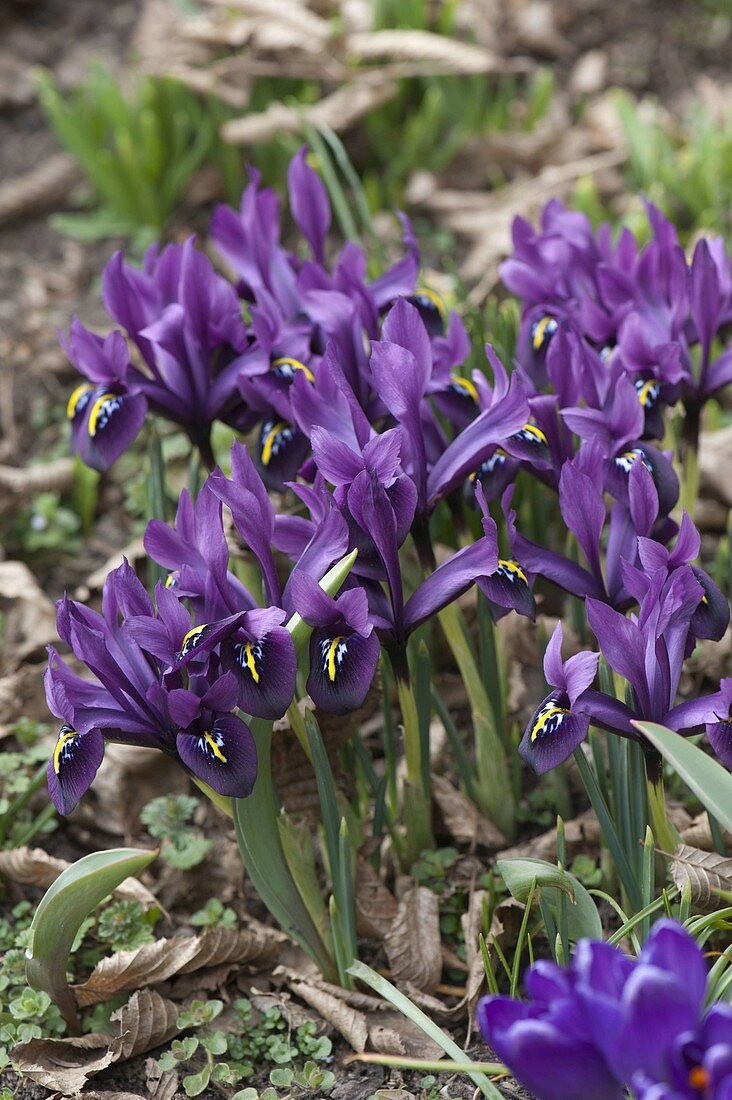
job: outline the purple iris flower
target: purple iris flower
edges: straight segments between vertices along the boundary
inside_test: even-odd
[[[633,725],[634,720],[655,721],[681,733],[698,733],[705,725],[713,731],[712,746],[721,745],[724,760],[725,732],[717,730],[721,715],[725,718],[726,686],[716,693],[676,704],[683,663],[696,641],[693,627],[699,606],[707,598],[692,566],[682,562],[663,565],[649,574],[624,562],[625,586],[639,606],[637,615],[625,616],[604,602],[589,597],[585,600],[589,622],[608,665],[629,683],[632,697],[628,705],[600,692],[589,690],[599,654],[579,654],[564,665],[559,659],[561,632],[559,626],[546,652],[545,671],[547,681],[556,688],[538,707],[525,732],[518,751],[534,770],[540,774],[565,760],[584,738],[591,723],[632,740],[641,738]],[[720,594],[714,633],[724,632],[729,619],[729,610]],[[582,675],[569,679],[569,663],[583,657]],[[657,544],[641,539],[641,562],[647,550],[654,554]],[[708,620],[702,619],[703,628],[710,626]]]
[[[715,753],[728,769],[732,770],[732,678],[725,678],[720,682],[719,701],[715,707],[713,716],[708,719],[706,726],[707,737]]]
[[[529,404],[518,372],[514,372],[510,379],[505,369],[491,347],[487,344],[486,353],[494,375],[494,388],[479,379],[477,372],[474,376],[474,383],[477,389],[480,412],[455,438],[438,458],[428,475],[426,489],[428,507],[433,508],[438,501],[466,482],[470,475],[479,474],[485,462],[493,458],[498,447],[507,448],[507,440],[523,430],[529,419]]]
[[[104,340],[74,322],[68,342],[61,340],[72,362],[90,381],[74,390],[68,408],[74,448],[88,464],[103,471],[127,448],[143,424],[146,408],[182,426],[208,463],[213,465],[209,441],[211,425],[218,418],[236,427],[248,427],[248,416],[237,385],[239,374],[253,354],[234,290],[189,239],[184,245],[169,245],[159,256],[155,248],[148,251],[142,270],[126,265],[120,252],[108,262],[103,277],[103,297],[110,316],[122,326],[138,350],[144,369],[131,365],[124,337],[117,330]]]
[[[726,1100],[732,1093],[732,1009],[724,1003],[704,1009],[707,972],[701,948],[684,928],[675,921],[664,919],[654,925],[637,959],[631,959],[607,942],[581,940],[567,969],[543,960],[529,969],[524,983],[530,1000],[521,1003],[504,996],[488,996],[478,1002],[477,1017],[484,1039],[537,1100],[621,1100],[627,1087],[644,1100]]]
[[[504,284],[523,301],[522,321],[517,348],[518,363],[538,391],[551,384],[563,407],[584,403],[591,409],[602,410],[619,374],[625,375],[634,387],[643,413],[643,430],[637,438],[660,438],[663,434],[662,408],[682,398],[693,420],[706,399],[732,379],[732,351],[726,347],[715,358],[715,338],[732,317],[732,282],[729,259],[722,240],[699,241],[689,265],[671,223],[650,203],[646,206],[652,239],[642,249],[628,230],[624,230],[614,246],[609,226],[604,225],[594,234],[585,215],[567,211],[556,199],[544,208],[538,230],[518,217],[513,226],[514,255],[501,266]],[[692,347],[700,344],[700,367],[694,369]]]
[[[298,517],[281,517],[279,526],[272,503],[245,445],[234,444],[231,451],[232,480],[217,470],[209,476],[193,505],[187,493],[182,493],[174,528],[154,519],[148,525],[144,544],[151,557],[170,571],[170,590],[178,599],[190,602],[199,623],[190,633],[185,651],[170,659],[175,669],[193,656],[213,653],[223,670],[233,673],[239,688],[238,705],[248,714],[273,719],[281,717],[295,694],[296,657],[292,638],[283,623],[297,610],[308,620],[296,597],[298,578],[302,576],[318,581],[336,561],[343,557],[348,547],[348,525],[332,497],[321,485],[316,489],[304,485],[297,489],[312,508],[317,522]],[[253,557],[262,576],[265,605],[263,608],[229,568],[229,551],[223,526],[222,503],[230,509],[235,531]],[[353,631],[371,633],[348,601],[327,621],[336,628],[356,614]],[[290,554],[295,564],[284,587],[280,583],[273,545]],[[226,634],[221,634],[221,624],[227,624]],[[315,609],[322,620],[322,606]]]
[[[604,408],[600,409],[569,407],[562,410],[562,416],[569,428],[583,439],[593,439],[602,448],[605,458],[604,483],[607,490],[617,499],[628,503],[628,477],[634,463],[641,462],[652,475],[658,492],[659,508],[662,515],[668,515],[678,499],[679,488],[678,479],[667,456],[649,444],[641,441],[644,423],[644,414],[635,388],[627,377],[620,376]]]
[[[104,583],[102,615],[64,597],[58,608],[58,634],[96,679],[82,680],[51,647],[45,681],[49,708],[63,722],[48,770],[49,790],[54,803],[61,813],[69,813],[91,784],[102,760],[105,740],[157,748],[180,761],[193,774],[224,796],[244,797],[251,792],[257,769],[256,749],[249,727],[233,712],[239,695],[236,676],[221,670],[218,661],[210,659],[210,648],[227,636],[245,615],[192,629],[188,613],[170,590],[158,584],[155,607],[126,560]],[[198,652],[196,642],[200,634],[207,635],[207,653]]]
[[[78,454],[85,464],[99,471],[107,469],[131,444],[141,429],[147,413],[146,397],[130,388],[130,375],[134,373],[125,341],[121,333],[113,330],[105,339],[89,331],[75,318],[67,341],[60,333],[59,338],[71,362],[88,381],[80,383],[71,393],[67,406],[67,417],[70,422],[72,451]]]
[[[516,548],[527,567],[575,596],[599,598],[617,607],[627,606],[632,598],[624,585],[623,563],[635,564],[639,561],[638,538],[657,531],[658,496],[652,476],[643,462],[633,463],[628,476],[627,503],[616,502],[608,511],[603,490],[603,479],[606,466],[601,445],[594,439],[583,444],[575,457],[562,466],[558,489],[560,510],[566,526],[574,535],[587,563],[583,565],[563,555],[539,545],[519,534],[516,538]],[[607,539],[603,554],[603,536],[606,531]]]
[[[293,580],[292,595],[301,617],[314,628],[310,640],[310,668],[306,689],[316,706],[334,714],[344,714],[361,706],[373,680],[380,652],[380,644],[370,616],[366,592],[360,588],[349,589],[335,599],[329,596],[312,577],[300,571]]]

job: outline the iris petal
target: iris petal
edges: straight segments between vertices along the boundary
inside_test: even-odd
[[[555,691],[545,698],[533,715],[519,744],[519,754],[537,774],[542,774],[561,764],[584,739],[589,727],[589,715],[575,713],[569,709],[569,699],[563,691]]]
[[[536,604],[525,573],[517,561],[501,559],[498,564],[498,569],[490,575],[476,578],[476,582],[492,604],[491,610],[494,618],[499,618],[512,609],[532,619],[536,617]]]
[[[343,714],[356,709],[363,703],[374,677],[380,649],[378,637],[373,632],[366,637],[356,633],[338,635],[326,630],[317,630],[312,633],[310,644],[310,671],[306,688],[315,705],[330,713]]]
[[[217,717],[208,729],[201,725],[179,733],[176,739],[176,746],[179,757],[192,774],[204,781],[219,794],[230,797],[246,797],[252,792],[257,773],[257,751],[250,729],[243,721],[234,715]]]
[[[239,705],[246,713],[257,717],[275,720],[283,716],[295,694],[297,662],[292,636],[284,627],[275,627],[259,639],[232,638],[221,649],[222,666],[236,675],[239,691]]]
[[[269,416],[263,422],[260,434],[257,452],[257,465],[263,481],[270,489],[283,490],[285,482],[294,480],[309,451],[309,443],[307,437],[292,424]]]
[[[691,620],[691,631],[698,638],[719,641],[725,633],[730,621],[730,608],[727,600],[719,588],[704,571],[692,566],[692,572],[704,590],[704,595]]]
[[[120,394],[114,393],[103,386],[97,386],[92,392],[78,388],[68,402],[71,415],[72,449],[79,454],[85,464],[99,471],[107,470],[130,445],[139,432],[144,422],[147,409],[146,399],[142,395]]]
[[[104,741],[101,731],[95,728],[81,734],[69,724],[64,724],[60,729],[53,755],[49,763],[47,773],[48,786],[51,799],[57,810],[63,814],[70,814],[93,781],[104,756]]]

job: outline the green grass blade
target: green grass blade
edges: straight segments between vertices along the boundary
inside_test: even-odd
[[[431,1039],[440,1046],[454,1062],[465,1063],[464,1053],[451,1038],[419,1008],[386,979],[359,960],[349,967],[349,974],[367,985],[391,1004],[418,1027]],[[483,1095],[491,1100],[501,1100],[501,1094],[484,1073],[469,1071],[468,1075]]]

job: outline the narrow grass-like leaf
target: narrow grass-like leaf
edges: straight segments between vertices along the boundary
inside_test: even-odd
[[[417,1026],[431,1039],[441,1047],[453,1061],[464,1064],[464,1053],[456,1043],[433,1021],[420,1009],[385,978],[360,961],[356,961],[349,969],[349,973],[358,980],[363,982],[390,1003]],[[470,1070],[467,1074],[485,1097],[491,1100],[501,1100],[501,1094],[484,1073]]]
[[[638,721],[633,723],[674,768],[706,808],[728,831],[732,831],[732,775],[691,741],[657,723]]]
[[[128,877],[137,875],[156,858],[158,851],[123,848],[91,853],[64,870],[46,892],[37,908],[30,927],[30,944],[26,952],[26,976],[30,987],[47,992],[58,1005],[73,1034],[80,1034],[76,1005],[66,979],[67,964],[72,945],[82,922],[99,903]]]
[[[636,910],[642,907],[642,901],[639,883],[616,829],[606,801],[601,792],[594,772],[580,747],[576,749],[573,755],[592,806],[599,821],[604,840],[613,858],[617,870],[632,906]]]

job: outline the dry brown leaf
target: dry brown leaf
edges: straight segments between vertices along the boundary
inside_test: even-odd
[[[24,847],[0,852],[0,873],[16,882],[44,889],[48,888],[70,864],[64,860],[51,856],[42,849]],[[121,899],[138,901],[146,908],[160,907],[160,904],[154,895],[136,878],[128,878],[113,892],[115,896]]]
[[[56,1090],[66,1096],[80,1092],[89,1078],[111,1064],[114,1059],[109,1048],[110,1034],[96,1033],[69,1039],[34,1039],[16,1045],[11,1054],[12,1065],[17,1072],[49,1089]]]
[[[46,664],[24,664],[19,668],[0,678],[0,715],[2,719],[0,726],[0,740],[13,732],[13,725],[21,718],[44,723],[48,721],[49,714],[42,686],[42,679]]]
[[[717,890],[732,891],[732,858],[726,857],[714,852],[703,851],[685,844],[679,844],[674,851],[670,869],[673,880],[681,892],[688,883],[691,889],[691,899],[693,904],[702,908],[715,908],[722,904],[722,899],[713,891]]]
[[[344,1037],[356,1052],[360,1053],[364,1051],[368,1036],[368,1027],[365,1015],[360,1011],[349,1006],[346,1002],[314,984],[302,981],[290,981],[290,989],[314,1009]]]
[[[27,565],[18,561],[0,562],[0,604],[5,612],[3,648],[7,670],[15,668],[32,654],[43,650],[47,644],[57,639],[55,607],[40,587]]]
[[[140,1095],[122,1091],[104,1091],[85,1089],[83,1093],[83,1100],[140,1100]]]
[[[439,982],[442,968],[441,941],[439,923],[439,900],[436,894],[424,887],[415,886],[406,892],[402,898],[391,927],[384,939],[384,944],[393,976],[397,983],[408,982],[424,992],[433,992]]]
[[[588,855],[600,846],[600,827],[593,810],[587,810],[565,823],[565,842],[569,861],[580,851]],[[528,857],[547,860],[553,863],[556,859],[556,826],[545,832],[524,842],[503,850],[497,854],[497,858],[507,859]]]
[[[264,112],[251,114],[224,124],[221,132],[224,140],[236,145],[249,144],[268,139],[276,134],[287,133],[298,134],[301,130],[304,117],[314,126],[327,126],[337,132],[348,129],[365,114],[391,99],[397,90],[396,82],[385,79],[382,72],[364,74],[343,85],[314,105],[298,109],[274,101]]]
[[[256,925],[250,929],[238,930],[222,928],[212,929],[199,936],[176,936],[170,939],[162,939],[134,950],[119,952],[102,960],[96,967],[86,982],[74,988],[79,1007],[84,1007],[105,1001],[114,995],[157,984],[181,973],[186,974],[198,969],[217,966],[226,962],[250,963],[255,966],[270,963],[278,954],[284,939],[282,934],[262,925]]]
[[[417,1025],[397,1011],[385,1007],[383,1011],[369,1015],[369,1042],[378,1053],[426,1059],[431,1061],[444,1057],[445,1051],[436,1043],[427,1037]]]
[[[719,430],[701,432],[699,444],[699,463],[700,489],[702,493],[715,499],[728,507],[732,506],[732,425]]]
[[[482,814],[470,799],[455,788],[445,776],[431,776],[433,797],[439,808],[446,826],[455,840],[460,843],[480,844],[485,847],[495,849],[505,845],[506,839],[500,830]]]
[[[111,1023],[119,1025],[119,1033],[112,1042],[110,1048],[115,1062],[127,1060],[137,1055],[142,1054],[166,1042],[177,1033],[176,1023],[179,1013],[179,1007],[152,990],[144,989],[134,993],[129,1002],[111,1015]]]
[[[704,811],[690,822],[686,827],[681,830],[681,839],[683,843],[707,851],[714,851],[714,842],[709,825],[708,814]],[[732,834],[723,829],[722,833],[725,843],[726,850],[732,852]]]
[[[357,930],[360,935],[382,941],[389,931],[398,910],[398,904],[393,895],[381,880],[370,861],[359,856],[355,879],[355,899]]]
[[[436,70],[459,74],[494,72],[505,67],[505,62],[483,47],[426,31],[388,29],[375,32],[369,32],[352,35],[347,42],[348,54],[359,60],[371,60],[381,58],[391,60],[401,60],[432,63]]]
[[[64,202],[80,175],[79,167],[74,158],[61,154],[45,157],[29,171],[4,181],[0,187],[0,227],[30,214],[37,215],[45,211],[58,209]]]
[[[466,985],[466,1002],[470,1027],[474,1016],[474,1007],[485,982],[485,971],[483,959],[479,944],[479,937],[483,930],[483,916],[488,899],[488,892],[476,889],[470,897],[468,911],[461,916],[461,924],[464,935],[468,973]],[[500,918],[493,912],[490,931],[498,936],[502,929]]]
[[[145,1064],[146,1082],[150,1100],[172,1100],[178,1089],[178,1073],[174,1070],[162,1071],[156,1058],[148,1058]]]
[[[0,465],[0,497],[7,495],[19,500],[32,496],[40,492],[53,491],[63,491],[73,486],[74,472],[74,460],[70,458],[58,458],[52,462],[23,467]],[[0,187],[0,224],[2,221],[2,187]]]
[[[164,1043],[177,1033],[176,1021],[179,1013],[179,1007],[150,990],[144,990],[133,995],[129,1002],[111,1016],[111,1020],[114,1030],[112,1034],[101,1033],[66,1039],[36,1039],[16,1045],[12,1053],[12,1064],[17,1071],[48,1088],[69,1095],[80,1092],[89,1078],[112,1064],[124,1061],[148,1051]]]

